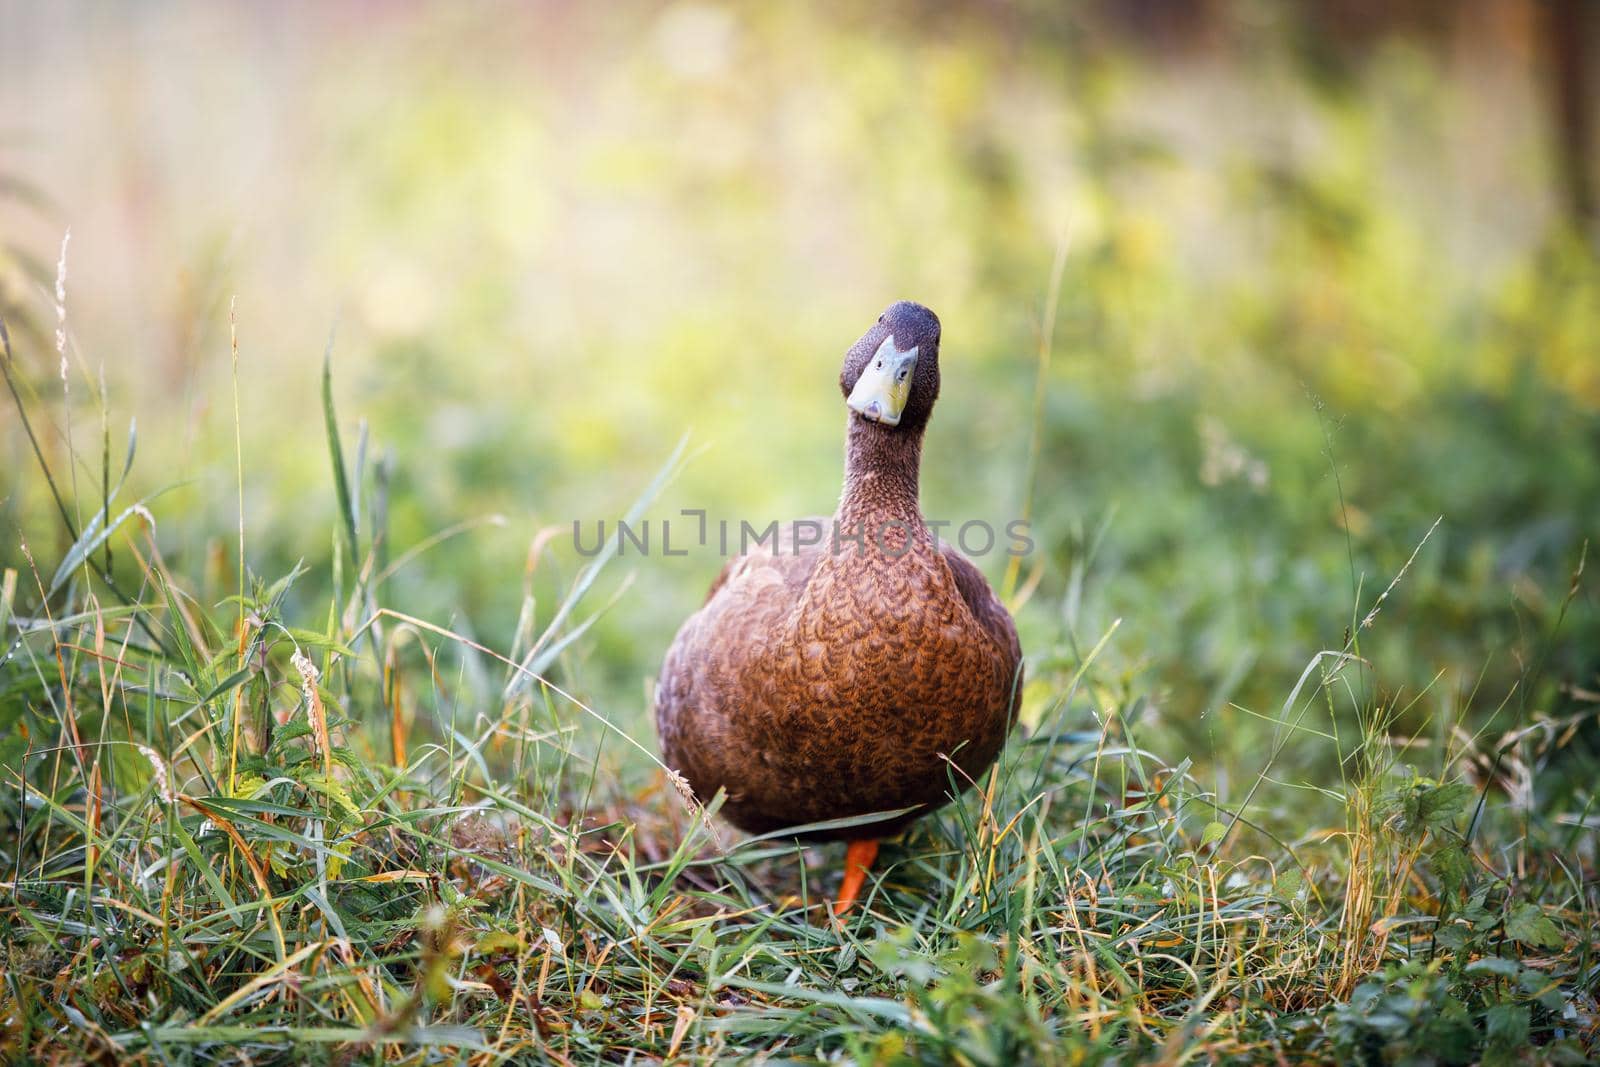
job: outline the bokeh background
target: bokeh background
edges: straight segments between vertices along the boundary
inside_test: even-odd
[[[120,503],[148,496],[166,561],[214,602],[232,592],[237,519],[230,309],[235,319],[249,567],[271,579],[306,561],[292,611],[326,614],[335,508],[319,381],[328,336],[345,449],[361,467],[364,530],[391,560],[458,522],[476,526],[429,549],[387,579],[385,601],[504,649],[529,595],[543,624],[580,566],[570,524],[620,516],[687,432],[693,459],[647,512],[765,520],[828,512],[838,495],[843,417],[835,380],[842,351],[895,298],[927,302],[945,321],[944,394],[929,437],[923,499],[930,515],[1002,523],[1030,508],[1039,549],[1015,578],[1035,715],[1114,620],[1123,620],[1105,652],[1164,754],[1228,768],[1255,771],[1266,724],[1317,650],[1336,647],[1443,517],[1361,644],[1373,692],[1406,708],[1399,730],[1500,730],[1592,700],[1600,634],[1591,581],[1556,626],[1584,541],[1600,530],[1600,272],[1596,262],[1597,6],[1576,2],[1183,2],[778,4],[309,4],[0,4],[0,301],[14,340],[14,372],[52,465],[93,514],[107,435],[115,468],[134,418],[138,452]],[[617,602],[558,668],[567,683],[646,739],[648,683],[678,622],[696,606],[722,561],[703,552],[617,562],[593,597]],[[0,421],[0,565],[23,568],[20,532],[49,569],[68,547],[9,397]],[[1310,742],[1289,755],[1287,777],[1332,775],[1330,749]],[[66,385],[56,347],[58,259],[69,227],[65,272]],[[998,584],[1006,560],[979,561]]]

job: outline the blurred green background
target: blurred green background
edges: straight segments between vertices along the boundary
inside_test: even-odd
[[[1595,6],[1579,3],[989,3],[970,4],[325,4],[1,5],[0,92],[7,103],[0,160],[0,297],[16,346],[14,368],[51,462],[91,515],[100,489],[101,379],[114,453],[138,418],[138,454],[122,502],[150,495],[164,557],[213,603],[232,591],[236,504],[229,315],[235,302],[249,566],[270,579],[307,560],[292,612],[325,616],[335,510],[319,397],[321,353],[334,323],[334,388],[350,457],[365,434],[363,519],[391,559],[456,522],[504,516],[430,549],[387,582],[387,602],[505,649],[529,590],[542,625],[581,564],[569,528],[620,515],[687,431],[695,458],[649,510],[658,520],[687,507],[754,521],[829,512],[839,492],[843,411],[835,380],[842,351],[895,298],[922,300],[944,319],[944,392],[928,440],[923,503],[930,516],[1002,524],[1023,510],[1036,399],[1042,400],[1033,517],[1038,549],[1019,577],[1038,582],[1017,612],[1040,708],[1114,619],[1123,621],[1107,651],[1167,754],[1254,773],[1266,725],[1229,704],[1272,715],[1314,653],[1339,646],[1439,517],[1443,520],[1362,643],[1379,694],[1415,704],[1402,729],[1464,718],[1497,732],[1581,705],[1600,665],[1600,623],[1590,582],[1551,637],[1582,543],[1600,529],[1600,290],[1593,191]],[[713,552],[620,561],[594,600],[632,582],[561,672],[578,691],[646,737],[646,688],[668,642],[722,563]],[[18,530],[50,570],[67,544],[10,401],[0,420],[0,566],[23,567]],[[57,258],[66,229],[67,389],[55,347]],[[1039,397],[1041,335],[1057,249],[1066,251]],[[1325,747],[1293,754],[1306,777],[1332,775]],[[1490,718],[1540,661],[1542,687]],[[547,526],[559,531],[530,572],[530,546]],[[998,583],[1006,560],[979,560]]]

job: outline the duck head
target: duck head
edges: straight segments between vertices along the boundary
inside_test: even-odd
[[[892,304],[871,328],[847,351],[839,382],[853,421],[873,422],[886,429],[918,433],[925,427],[938,394],[940,382],[938,360],[941,330],[937,316],[930,309],[908,300]]]

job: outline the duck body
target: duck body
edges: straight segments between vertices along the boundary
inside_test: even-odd
[[[840,385],[850,394],[872,359],[912,350],[917,368],[897,424],[852,409],[848,422],[845,491],[833,518],[794,524],[726,565],[700,610],[686,620],[667,654],[658,684],[655,711],[664,756],[704,801],[726,790],[722,814],[740,828],[757,834],[907,807],[909,812],[864,826],[804,834],[812,838],[880,836],[894,831],[971,785],[998,756],[1015,717],[1021,685],[1021,649],[1012,621],[974,564],[933,537],[916,500],[921,433],[938,387],[938,320],[917,304],[897,304],[850,351]]]

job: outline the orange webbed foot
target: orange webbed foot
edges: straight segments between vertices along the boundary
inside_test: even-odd
[[[847,847],[844,876],[838,897],[833,906],[833,914],[836,922],[851,910],[860,897],[867,873],[879,850],[879,843],[877,839],[852,840]]]

